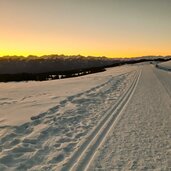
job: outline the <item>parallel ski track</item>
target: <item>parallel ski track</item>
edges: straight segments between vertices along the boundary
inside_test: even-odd
[[[98,149],[105,140],[108,134],[120,116],[122,112],[131,98],[135,90],[139,80],[141,73],[141,69],[140,69],[136,71],[133,82],[127,90],[119,99],[113,106],[113,107],[109,109],[103,118],[101,119],[96,127],[79,148],[73,155],[70,159],[68,163],[65,164],[61,170],[64,171],[83,171],[88,170],[89,166],[95,155]]]

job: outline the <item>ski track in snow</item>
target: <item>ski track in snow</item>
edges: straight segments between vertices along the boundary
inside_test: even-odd
[[[87,139],[80,147],[74,155],[72,156],[70,161],[64,166],[62,170],[64,171],[67,170],[71,170],[73,171],[78,170],[76,171],[83,170],[87,170],[92,160],[95,155],[97,150],[106,138],[113,126],[120,116],[120,114],[122,110],[126,105],[134,91],[138,82],[139,78],[141,72],[140,71],[136,71],[138,72],[134,75],[134,78],[128,89],[123,93],[115,104],[106,112],[105,117],[100,120],[96,128]]]
[[[116,103],[119,98],[131,84],[134,79],[136,71],[132,71],[111,78],[106,82],[88,90],[68,97],[60,102],[59,105],[52,107],[47,111],[32,117],[30,122],[27,122],[19,126],[5,125],[0,126],[1,139],[0,140],[0,170],[18,170],[16,171],[24,170],[60,170],[69,160],[72,154],[77,151],[82,143],[84,142],[91,132],[96,126],[98,122],[112,106]],[[21,100],[27,100],[28,96]],[[15,103],[15,101],[10,101],[10,103]],[[0,100],[9,100],[0,98]]]
[[[171,100],[170,95],[167,91],[171,90],[171,86],[170,81],[166,81],[171,78],[171,74],[164,71],[160,71],[153,66],[148,65],[143,67],[143,71],[140,80],[133,96],[125,109],[122,113],[121,117],[111,131],[103,144],[100,149],[98,149],[97,153],[87,170],[91,171],[99,170],[116,171],[171,171]]]

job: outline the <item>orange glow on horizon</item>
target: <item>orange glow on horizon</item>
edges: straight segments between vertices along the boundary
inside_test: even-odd
[[[159,52],[149,51],[148,53],[144,52],[137,53],[129,52],[122,53],[118,52],[114,53],[115,52],[101,52],[101,53],[98,51],[80,51],[69,49],[64,50],[64,48],[61,50],[56,51],[50,50],[34,50],[36,51],[26,50],[6,49],[0,50],[0,57],[7,56],[21,56],[26,57],[30,55],[36,56],[41,57],[39,56],[50,55],[61,55],[72,56],[76,55],[87,56],[102,57],[102,56],[110,58],[131,58],[145,56],[166,56],[170,55],[169,52]],[[23,49],[25,49],[24,47]]]
[[[0,37],[1,35],[0,44],[0,57],[5,56],[26,56],[33,55],[40,56],[54,54],[75,55],[79,54],[85,56],[105,56],[111,58],[127,58],[143,56],[154,55],[156,56],[161,55],[166,56],[171,54],[169,52],[170,50],[167,42],[162,45],[158,44],[153,47],[151,42],[146,43],[147,41],[142,39],[138,43],[136,38],[132,37],[133,42],[129,43],[129,38],[120,37],[122,38],[117,38],[116,43],[113,38],[107,37],[89,37],[82,35],[83,36],[62,33],[54,35],[50,33],[46,34],[47,35],[42,35],[42,33],[35,33],[28,30],[24,32],[23,30],[18,29],[8,30],[8,28],[4,29],[0,28]]]

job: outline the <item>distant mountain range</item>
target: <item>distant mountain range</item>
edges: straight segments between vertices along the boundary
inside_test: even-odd
[[[1,57],[0,60],[0,81],[10,81],[33,80],[46,80],[50,78],[51,79],[63,78],[88,74],[101,71],[104,71],[106,67],[111,67],[126,64],[131,64],[140,62],[151,61],[166,61],[171,59],[171,56],[148,56],[133,58],[114,58],[98,57],[94,57],[90,56],[86,57],[80,55],[76,56],[53,55],[49,55],[45,56],[40,56],[42,57],[32,56],[25,57],[19,56],[9,56]]]

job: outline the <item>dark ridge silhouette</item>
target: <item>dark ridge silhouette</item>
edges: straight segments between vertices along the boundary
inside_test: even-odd
[[[53,55],[49,55],[47,56],[43,56],[39,57],[35,56],[28,56],[27,58],[20,56],[8,56],[0,58],[0,82],[19,81],[25,81],[34,80],[38,81],[58,79],[73,77],[105,71],[105,68],[109,67],[113,67],[126,64],[135,64],[135,63],[152,61],[163,62],[171,59],[171,56],[161,57],[163,56],[154,56],[150,57],[150,56],[135,58],[124,58],[126,59],[117,58],[95,57],[87,56],[89,57],[84,57],[80,55],[76,56]]]

